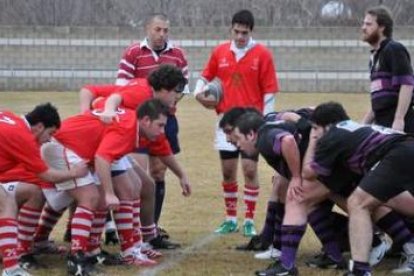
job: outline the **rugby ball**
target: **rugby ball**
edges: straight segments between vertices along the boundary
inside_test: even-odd
[[[198,95],[197,93],[196,99],[205,107],[211,109],[215,108],[220,102],[222,100],[223,96],[223,91],[221,82],[217,77],[210,82],[205,85],[202,91]]]

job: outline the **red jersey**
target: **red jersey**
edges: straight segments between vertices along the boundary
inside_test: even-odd
[[[40,146],[36,140],[35,136],[32,133],[28,122],[24,119],[12,113],[13,112],[2,111],[0,114],[0,175],[20,164],[27,170],[36,174],[42,173],[48,170],[47,164],[41,159],[40,150]]]
[[[122,100],[120,107],[134,110],[146,101],[153,98],[153,93],[151,87],[146,79],[133,79],[126,86],[108,85],[102,85],[86,86],[86,88],[90,90],[94,96],[98,98],[93,104],[93,108],[103,109],[106,98],[107,97],[112,94],[118,94],[121,96]],[[172,151],[167,138],[163,133],[162,135],[158,136],[156,140],[150,141],[144,136],[140,136],[139,141],[139,147],[144,148],[148,148],[150,155],[159,156],[166,156],[172,154]]]
[[[126,109],[119,109],[118,113],[119,121],[108,124],[103,123],[95,114],[99,111],[89,112],[71,117],[63,121],[61,127],[54,136],[59,142],[76,153],[81,157],[92,162],[97,155],[111,163],[125,155],[132,152],[137,145],[138,134],[137,119],[134,111]]]
[[[19,165],[9,170],[0,176],[0,182],[7,183],[7,182],[18,181],[36,185],[40,186],[43,188],[53,188],[55,184],[44,181],[37,176],[37,175],[30,171],[27,171],[23,165]]]
[[[221,80],[223,88],[223,98],[216,108],[217,113],[223,113],[234,107],[254,107],[263,112],[264,104],[264,95],[267,93],[274,93],[279,90],[274,63],[270,51],[261,44],[257,44],[247,51],[246,55],[237,62],[234,53],[230,50],[231,42],[227,42],[220,45],[214,49],[206,66],[201,76],[210,81],[216,77]]]
[[[103,109],[106,98],[115,93],[121,95],[122,99],[120,106],[126,108],[135,110],[144,102],[148,100],[153,98],[153,94],[152,89],[147,80],[142,78],[131,80],[127,85],[123,86],[115,85],[111,84],[97,85],[89,85],[85,86],[94,96],[97,100],[93,101],[92,107],[95,109]]]
[[[161,64],[169,64],[174,65],[182,70],[184,75],[188,80],[188,63],[185,57],[183,50],[173,45],[172,43],[168,42],[166,48],[159,54],[155,53],[148,45],[146,40],[139,43],[135,43],[128,47],[124,52],[121,59],[117,76],[117,83],[124,85],[126,83],[119,80],[130,80],[136,78],[145,78],[155,69]]]

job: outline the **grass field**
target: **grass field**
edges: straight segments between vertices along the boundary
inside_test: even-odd
[[[182,249],[165,253],[159,265],[150,269],[142,269],[126,267],[105,268],[106,275],[253,275],[255,270],[264,268],[270,262],[254,260],[252,253],[239,252],[234,250],[234,246],[243,243],[247,240],[239,233],[223,236],[213,235],[212,231],[220,224],[224,216],[223,200],[220,183],[220,171],[217,153],[213,149],[213,130],[216,117],[213,111],[203,109],[193,99],[187,98],[180,103],[178,115],[180,123],[180,137],[182,152],[178,157],[189,175],[193,188],[193,195],[189,198],[182,198],[177,180],[169,172],[167,180],[167,195],[161,223],[170,233],[175,241],[182,243]],[[48,101],[54,103],[58,108],[63,118],[78,112],[78,99],[76,93],[31,93],[5,92],[0,94],[0,109],[7,108],[20,114],[29,111],[35,104]],[[306,93],[285,94],[281,93],[277,98],[276,110],[314,105],[329,100],[341,101],[344,105],[353,119],[361,119],[369,105],[368,95],[358,94],[312,94]],[[298,265],[301,275],[342,275],[343,272],[314,270],[307,268],[304,264],[304,260],[319,250],[320,246],[312,232],[308,231],[301,244]],[[259,165],[261,189],[257,210],[256,221],[257,229],[261,229],[270,186],[272,171],[262,160]],[[46,256],[39,258],[48,265],[49,269],[41,271],[35,271],[33,275],[66,275],[64,259],[58,256]],[[397,264],[398,260],[386,262],[376,269],[376,275],[389,275],[389,269]],[[66,219],[62,219],[53,234],[55,240],[61,244]],[[243,204],[239,204],[239,223],[242,223],[243,209]],[[109,250],[114,251],[118,248],[110,247]]]

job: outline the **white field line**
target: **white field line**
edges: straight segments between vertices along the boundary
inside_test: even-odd
[[[181,250],[177,250],[176,254],[170,255],[168,259],[164,261],[160,264],[152,268],[148,268],[141,271],[138,275],[141,276],[155,276],[165,270],[172,268],[177,265],[181,262],[188,256],[198,250],[204,247],[208,244],[212,242],[221,236],[217,234],[212,233],[200,239],[197,239],[197,241],[191,245]]]

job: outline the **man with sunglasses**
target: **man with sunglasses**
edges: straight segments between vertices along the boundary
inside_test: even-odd
[[[225,112],[234,107],[252,107],[266,114],[274,109],[274,96],[278,89],[275,68],[271,52],[262,45],[253,40],[252,35],[254,24],[253,14],[248,10],[241,10],[233,15],[231,29],[231,41],[219,45],[214,49],[200,78],[197,82],[194,92],[196,98],[205,108],[210,108],[207,97],[203,91],[207,88],[206,84],[216,78],[221,81],[223,92],[222,98],[215,108],[219,120]],[[232,144],[226,141],[226,136],[222,129],[217,125],[216,131],[215,148],[219,151],[223,178],[222,185],[226,211],[226,220],[214,231],[222,235],[238,231],[237,214],[237,193],[238,189],[237,174],[238,159],[241,155],[241,163],[245,180],[244,193],[244,200],[246,207],[245,217],[243,225],[243,234],[250,237],[256,234],[254,223],[255,207],[259,192],[259,186],[257,172],[258,155],[248,156],[241,152]]]

